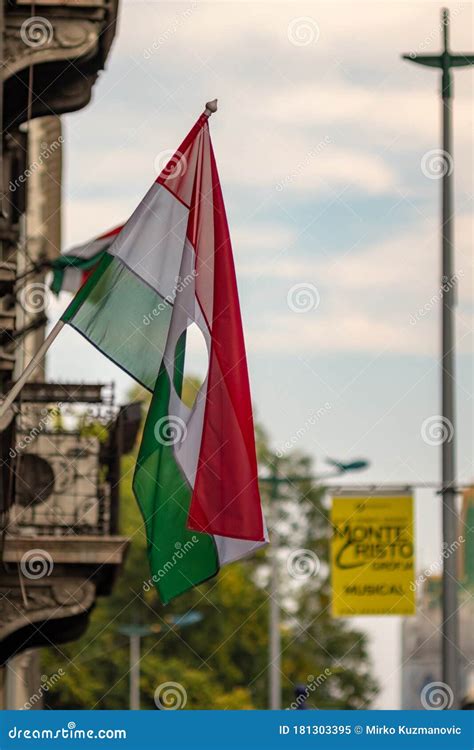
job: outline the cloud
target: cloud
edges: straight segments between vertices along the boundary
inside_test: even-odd
[[[283,92],[274,93],[268,97],[265,108],[268,116],[280,123],[293,124],[295,112],[307,128],[313,125],[333,126],[337,129],[345,125],[355,124],[360,127],[363,121],[372,138],[379,142],[395,137],[404,138],[403,145],[410,150],[417,149],[428,141],[437,141],[439,130],[439,102],[430,87],[402,89],[392,85],[362,85],[337,79],[329,85],[322,85],[319,81],[306,82],[289,87]],[[455,97],[453,108],[456,120],[456,139],[471,142],[473,114],[471,98],[468,93],[463,97]]]
[[[252,330],[246,337],[250,348],[260,352],[275,353],[291,350],[294,354],[339,352],[378,353],[388,352],[397,354],[421,353],[414,336],[409,340],[404,330],[397,326],[382,320],[373,318],[365,314],[356,314],[345,305],[330,315],[313,314],[296,315],[292,313],[285,315],[279,315],[271,321],[267,320],[265,330]]]
[[[397,354],[437,354],[439,346],[439,320],[443,293],[440,280],[439,231],[437,220],[433,217],[414,229],[396,234],[357,250],[311,258],[299,256],[292,251],[278,248],[274,257],[243,258],[238,266],[241,275],[263,285],[266,279],[274,279],[271,296],[266,292],[269,308],[265,313],[249,317],[249,343],[252,348],[277,354],[283,351],[304,352],[389,352]],[[458,237],[455,266],[457,282],[456,320],[460,352],[470,352],[472,345],[473,314],[472,215],[466,214],[457,217]],[[317,288],[320,300],[317,309],[295,314],[288,305],[288,294],[295,284],[311,285]]]
[[[257,137],[243,144],[241,132],[237,131],[229,135],[225,147],[221,148],[220,168],[228,183],[238,186],[257,186],[266,187],[273,191],[284,193],[286,197],[310,190],[319,193],[353,186],[363,193],[378,194],[392,192],[399,181],[395,171],[378,155],[359,149],[338,146],[328,140],[317,141],[308,134],[301,133],[296,137],[275,130],[268,132],[262,129]],[[235,160],[235,153],[240,153],[240,159]]]
[[[136,206],[133,199],[104,198],[97,200],[92,197],[89,199],[85,198],[77,199],[69,198],[65,203],[64,207],[65,229],[63,243],[64,251],[73,245],[87,241],[126,221]]]
[[[247,222],[241,224],[237,223],[231,226],[231,232],[233,249],[236,257],[243,257],[243,262],[248,261],[249,257],[259,254],[263,254],[264,258],[270,252],[274,256],[294,243],[298,234],[296,228],[290,225],[274,221],[276,222],[263,222],[258,224]]]
[[[280,355],[291,351],[292,355],[323,356],[332,353],[375,355],[389,354],[396,355],[437,356],[439,351],[438,307],[427,320],[411,326],[406,315],[386,316],[383,311],[377,316],[363,310],[355,310],[343,300],[338,308],[326,314],[318,311],[299,315],[291,313],[267,317],[262,321],[263,325],[254,327],[250,324],[245,338],[250,351],[272,355]],[[458,332],[458,353],[472,353],[472,331],[474,316],[458,313],[456,317]]]
[[[335,2],[318,5],[307,3],[186,2],[146,3],[133,0],[122,7],[119,32],[105,75],[99,80],[90,109],[66,117],[70,159],[71,191],[82,203],[88,199],[91,214],[106,211],[110,194],[137,204],[154,176],[154,159],[159,151],[176,147],[205,100],[217,94],[221,109],[211,123],[223,181],[228,188],[282,190],[285,201],[300,201],[308,192],[321,194],[350,188],[365,196],[418,194],[431,188],[428,179],[421,180],[420,161],[426,151],[437,146],[439,135],[439,106],[436,73],[401,61],[400,52],[415,49],[436,51],[442,38],[438,12],[430,3],[418,6],[403,2],[372,4],[368,13],[359,7]],[[457,190],[472,192],[472,160],[466,150],[472,134],[471,77],[457,70],[454,106]],[[469,47],[471,11],[466,3],[453,7],[453,47]],[[320,29],[316,40],[302,47],[291,43],[288,26],[297,18],[311,18]]]
[[[176,147],[206,99],[218,94],[220,110],[210,123],[228,210],[240,283],[251,339],[271,351],[318,346],[323,350],[353,351],[359,346],[374,352],[386,341],[399,353],[437,350],[437,310],[410,328],[409,317],[432,298],[439,286],[439,226],[433,208],[439,186],[421,174],[420,161],[426,151],[437,146],[439,135],[439,106],[436,74],[400,60],[402,50],[438,50],[441,36],[438,9],[430,4],[392,3],[371,4],[367,9],[335,2],[318,5],[303,3],[129,3],[123,7],[119,33],[106,74],[98,83],[91,108],[67,117],[68,188],[66,243],[84,240],[127,218],[154,178],[154,161],[158,151]],[[455,101],[456,208],[464,213],[465,193],[472,192],[471,132],[470,78],[457,70]],[[470,240],[467,213],[456,217],[457,268],[466,268],[459,285],[459,310],[469,323]],[[291,314],[285,303],[288,285],[308,280],[317,285],[323,300],[315,318]],[[319,28],[314,43],[298,46],[289,39],[289,24],[297,17],[313,19]],[[453,27],[453,48],[468,48],[470,40],[470,7],[460,4]],[[250,305],[260,285],[257,316]],[[339,202],[348,202],[345,216]],[[336,215],[329,210],[333,204],[340,210]],[[271,332],[276,319],[280,330]]]

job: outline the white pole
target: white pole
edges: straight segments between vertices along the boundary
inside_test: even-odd
[[[23,371],[18,379],[1,404],[0,409],[0,420],[11,406],[30,376],[31,376],[42,361],[47,351],[64,326],[65,322],[59,319],[29,363]]]
[[[140,690],[139,686],[140,676],[140,634],[132,634],[130,637],[130,686],[129,684],[130,695],[129,699],[130,705],[130,710],[140,710]]]
[[[270,499],[270,509],[272,525],[270,559],[271,569],[270,596],[269,629],[269,707],[272,711],[281,709],[281,646],[280,623],[280,596],[278,551],[279,547],[279,499],[278,466],[277,461],[272,469]]]
[[[279,544],[279,538],[276,526],[274,526],[272,536],[271,565],[271,585],[269,633],[269,657],[270,661],[269,670],[269,708],[272,710],[281,710],[281,647],[280,624],[280,606],[279,597],[280,593],[278,559],[277,555]]]

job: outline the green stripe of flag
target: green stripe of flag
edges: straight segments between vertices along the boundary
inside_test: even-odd
[[[166,342],[173,307],[155,291],[142,282],[119,260],[105,252],[99,265],[79,291],[62,317],[65,322],[69,323],[107,356],[149,390],[153,391]]]
[[[213,536],[187,529],[187,522],[192,492],[177,463],[174,452],[174,445],[166,444],[164,423],[169,416],[170,380],[165,366],[162,365],[147,417],[133,482],[133,488],[145,522],[152,579],[159,590],[161,600],[165,603],[192,587],[214,576],[219,568],[217,552]]]
[[[64,255],[60,256],[54,260],[51,267],[53,272],[53,278],[50,287],[53,293],[58,295],[63,287],[63,282],[65,273],[68,268],[73,268],[83,272],[89,271],[95,267],[100,261],[105,251],[101,250],[89,258],[85,258],[71,255]]]

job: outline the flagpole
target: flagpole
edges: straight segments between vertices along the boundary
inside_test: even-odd
[[[45,339],[43,343],[33,357],[0,405],[0,420],[11,406],[27,381],[43,360],[49,348],[60,332],[65,324],[63,320],[59,320]],[[217,99],[213,99],[205,104],[204,115],[208,118],[217,111]]]
[[[59,320],[54,326],[36,353],[25,368],[1,404],[0,409],[0,420],[11,406],[27,381],[41,363],[49,348],[60,332],[65,324],[63,320]]]

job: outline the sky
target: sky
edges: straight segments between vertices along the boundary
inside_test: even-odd
[[[325,471],[324,457],[370,459],[370,468],[353,481],[422,484],[440,479],[440,449],[429,430],[439,421],[440,207],[439,153],[440,133],[439,74],[400,59],[401,52],[439,52],[441,36],[440,5],[430,2],[325,3],[275,2],[175,2],[123,0],[113,51],[94,89],[92,103],[83,111],[65,116],[63,246],[80,243],[126,220],[209,100],[218,96],[219,108],[210,123],[232,237],[246,339],[253,400],[257,417],[266,427],[276,450],[285,451],[288,444],[313,456],[317,471]],[[456,371],[458,471],[461,484],[473,480],[472,322],[473,72],[468,69],[455,71],[454,127],[455,233],[457,358]],[[55,342],[48,364],[49,376],[63,380],[116,381],[122,402],[132,382],[69,329]],[[395,708],[400,704],[399,619],[360,618],[356,623],[370,634],[374,668],[382,688],[375,707]],[[417,567],[423,569],[438,559],[440,551],[440,501],[431,489],[416,491]],[[454,51],[472,51],[472,7],[464,3],[451,4],[451,45]],[[186,367],[190,373],[205,374],[203,343],[194,335]],[[53,321],[67,302],[67,296],[49,305]]]

